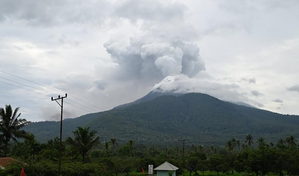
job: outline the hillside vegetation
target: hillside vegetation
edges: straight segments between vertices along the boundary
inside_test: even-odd
[[[139,143],[157,145],[175,145],[179,143],[178,140],[183,138],[193,144],[210,145],[219,145],[224,143],[226,139],[233,137],[238,138],[242,138],[247,134],[264,137],[271,141],[276,141],[291,135],[299,138],[299,132],[298,128],[299,120],[299,116],[283,115],[263,110],[237,105],[217,99],[208,95],[199,93],[191,93],[177,96],[170,95],[160,96],[148,101],[144,101],[140,103],[133,103],[121,108],[116,108],[109,111],[85,115],[78,118],[64,120],[63,125],[64,139],[72,134],[72,130],[77,128],[78,126],[89,127],[97,131],[102,141],[107,141],[111,138],[115,138],[121,143],[129,140],[133,140]],[[26,126],[25,130],[34,134],[37,140],[43,142],[58,136],[59,128],[59,122],[38,122]]]

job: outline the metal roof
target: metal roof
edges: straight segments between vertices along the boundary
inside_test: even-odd
[[[159,166],[154,169],[155,170],[172,171],[174,171],[180,169],[175,166],[166,161],[167,162],[165,162]]]

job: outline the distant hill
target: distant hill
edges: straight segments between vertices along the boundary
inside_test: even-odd
[[[222,101],[218,99],[205,94],[197,93],[188,93],[190,94],[178,95],[154,96],[145,101],[141,101],[113,109],[109,111],[85,115],[74,119],[68,119],[63,121],[63,132],[64,138],[71,136],[73,131],[79,126],[88,126],[97,131],[102,141],[110,140],[110,138],[116,138],[118,142],[126,142],[132,139],[138,143],[166,145],[177,144],[178,139],[186,138],[190,144],[212,145],[225,144],[224,142],[234,137],[242,141],[248,133],[251,133],[256,141],[258,137],[263,137],[268,141],[277,141],[282,138],[292,135],[299,138],[299,116],[283,115],[267,111],[249,107],[237,105],[232,103]],[[26,126],[25,130],[31,132],[35,135],[37,140],[44,142],[58,136],[59,130],[59,122],[38,122]]]

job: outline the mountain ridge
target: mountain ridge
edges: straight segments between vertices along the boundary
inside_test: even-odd
[[[126,107],[113,109],[109,111],[85,115],[74,119],[64,120],[63,134],[64,139],[68,136],[79,126],[88,126],[92,129],[98,131],[98,134],[102,140],[107,141],[111,138],[115,138],[120,142],[125,142],[129,140],[133,140],[140,143],[149,144],[167,144],[169,145],[177,143],[178,139],[182,138],[186,139],[194,144],[215,145],[219,144],[233,137],[240,139],[244,138],[246,134],[250,133],[254,136],[261,137],[275,141],[288,136],[291,134],[299,137],[299,133],[296,126],[299,125],[299,116],[283,115],[259,109],[229,103],[208,95],[199,93],[189,93],[177,96],[172,95],[160,96],[150,100],[131,105]],[[44,123],[46,122],[33,124],[26,126],[26,130],[35,134],[37,139],[41,139],[40,135],[52,137],[56,136],[50,133],[51,130],[58,129],[56,134],[58,137],[59,122],[54,122]],[[39,125],[39,130],[36,130]]]

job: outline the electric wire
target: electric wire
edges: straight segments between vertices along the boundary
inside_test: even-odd
[[[40,86],[45,87],[52,90],[60,92],[66,92],[59,89],[55,88],[54,88],[40,84],[36,82],[29,80],[13,74],[6,72],[2,70],[0,70],[0,72],[4,73],[17,78],[22,79],[29,82],[33,83]],[[69,96],[73,97],[74,98],[90,105],[100,110],[104,110],[92,104],[81,99],[70,94]]]
[[[0,82],[1,82],[8,85],[16,87],[22,89],[32,92],[37,93],[43,95],[45,95],[39,92],[36,92],[36,91],[24,88],[20,86],[19,86],[6,82],[0,80]]]
[[[11,81],[12,82],[23,85],[30,87],[35,89],[35,90],[28,89],[17,85],[13,84],[3,81],[0,80],[0,82],[8,85],[22,89],[28,91],[35,93],[37,93],[44,96],[49,97],[50,97],[49,95],[39,92],[36,91],[36,88],[31,86],[14,81],[0,77],[0,78]],[[67,102],[67,104],[68,104],[75,107],[85,111],[89,113],[91,112],[89,111],[95,112],[93,111],[98,111],[93,109],[88,108],[88,109],[85,107],[83,108]],[[69,99],[68,100],[73,102],[82,106],[82,104],[76,102]]]

